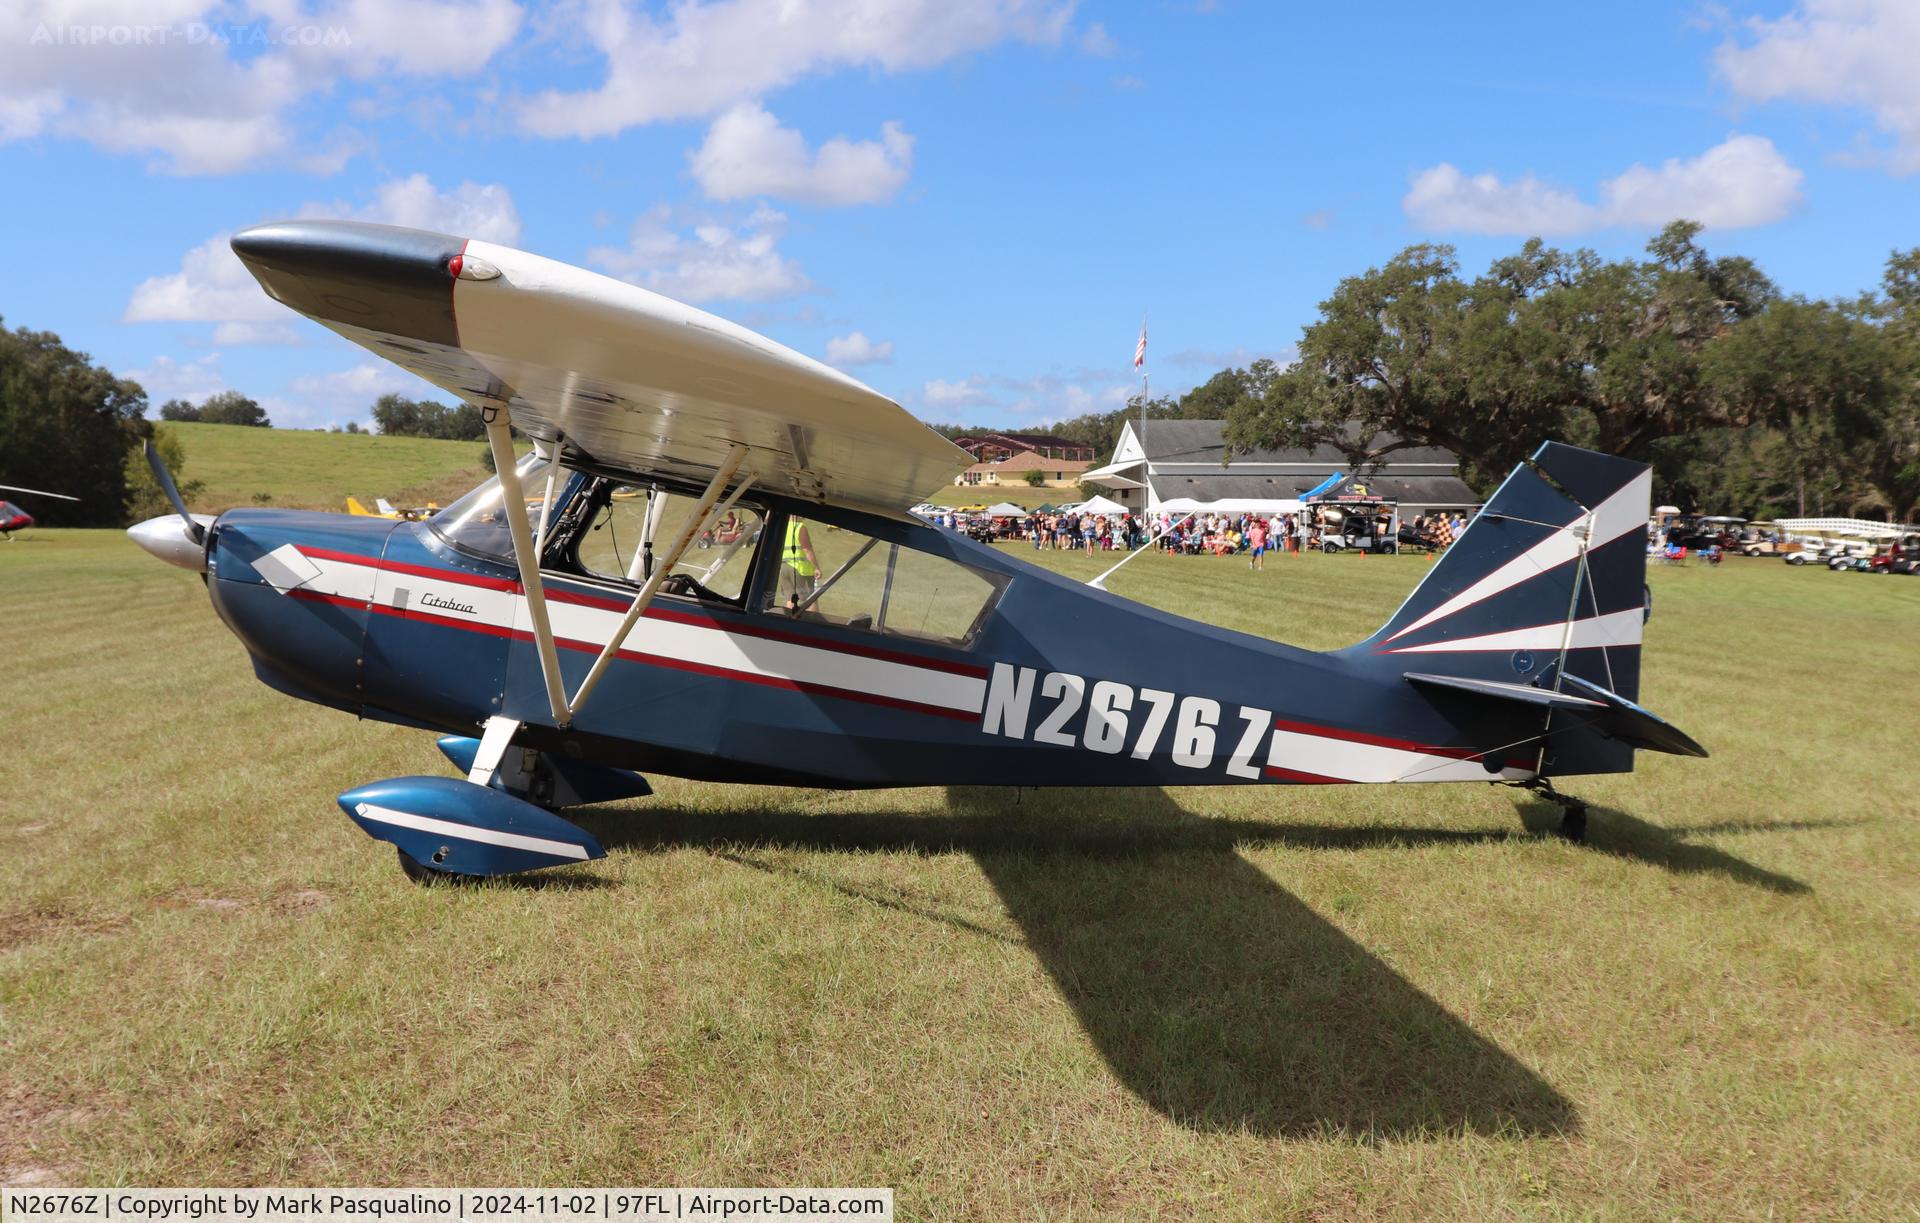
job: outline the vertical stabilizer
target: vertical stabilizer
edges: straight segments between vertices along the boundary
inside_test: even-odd
[[[1402,659],[1410,670],[1527,684],[1559,668],[1630,700],[1638,697],[1642,628],[1645,617],[1645,529],[1650,503],[1651,469],[1646,465],[1549,441],[1511,475],[1385,627],[1357,649]]]

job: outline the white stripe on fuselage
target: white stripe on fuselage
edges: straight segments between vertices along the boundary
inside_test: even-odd
[[[636,626],[621,650],[758,676],[979,714],[984,702],[986,679],[821,647],[727,632],[723,628],[646,616]],[[379,569],[371,558],[361,564],[328,557],[308,557],[322,572],[300,588],[304,591],[360,599],[453,623],[470,623],[498,630],[531,631],[524,595],[415,573]],[[548,609],[555,637],[598,648],[611,639],[625,612],[550,599]],[[620,597],[609,591],[599,597]]]
[[[1427,782],[1517,780],[1532,776],[1532,771],[1502,767],[1496,772],[1489,772],[1478,759],[1462,759],[1391,746],[1366,743],[1276,728],[1267,761],[1275,769],[1355,783]]]

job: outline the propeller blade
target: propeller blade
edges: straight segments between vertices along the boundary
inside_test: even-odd
[[[167,468],[149,438],[143,443],[145,456],[156,480],[172,507],[187,525],[188,533],[197,544],[205,541],[205,529],[189,512]]]
[[[0,491],[7,491],[55,498],[70,501],[79,502],[79,497],[16,486],[0,485]]]

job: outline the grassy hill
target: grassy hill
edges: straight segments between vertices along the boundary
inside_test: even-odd
[[[1070,487],[1035,487],[1024,485],[996,485],[962,486],[949,485],[940,489],[929,498],[930,503],[941,506],[989,505],[1006,502],[1032,509],[1044,504],[1060,504],[1082,500],[1083,496],[1078,489]]]
[[[349,494],[368,504],[381,495],[396,504],[447,502],[485,479],[484,443],[260,428],[231,425],[175,422],[159,426],[179,437],[187,455],[183,470],[174,474],[182,481],[201,481],[204,487],[189,498],[195,511],[216,513],[234,507],[260,505],[288,508],[341,510]]]

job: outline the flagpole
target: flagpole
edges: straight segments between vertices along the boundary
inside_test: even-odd
[[[1142,386],[1139,442],[1142,460],[1142,482],[1140,516],[1143,524],[1150,509],[1151,490],[1145,438],[1149,389],[1149,372],[1145,360],[1145,346],[1147,331],[1147,314],[1143,312],[1140,348],[1140,367],[1142,375]]]

